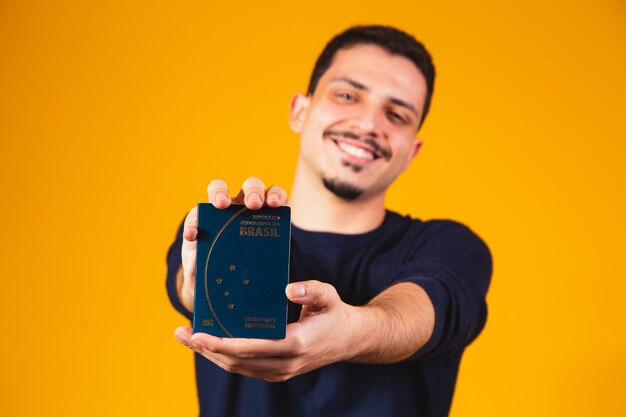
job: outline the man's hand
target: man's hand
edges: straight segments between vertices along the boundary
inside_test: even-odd
[[[258,178],[250,177],[244,182],[238,195],[234,199],[229,196],[227,184],[221,180],[213,180],[208,187],[208,194],[209,200],[216,208],[223,209],[229,207],[232,203],[243,204],[249,209],[254,210],[260,209],[264,204],[271,207],[278,207],[287,204],[287,194],[281,187],[273,186],[266,189],[264,183]],[[197,207],[193,207],[185,219],[184,226],[182,252],[182,265],[177,275],[177,285],[179,297],[183,305],[192,313],[193,311],[197,241]]]
[[[279,382],[335,362],[344,361],[375,363],[388,363],[397,362],[407,358],[423,346],[431,337],[434,324],[434,309],[426,292],[416,284],[407,282],[397,284],[382,292],[365,306],[355,307],[343,302],[332,285],[316,281],[303,281],[287,285],[286,296],[293,302],[303,305],[299,321],[288,325],[285,339],[279,340],[232,338],[221,338],[202,333],[192,334],[192,328],[179,326],[174,335],[178,341],[202,355],[226,371],[263,379],[272,382]]]
[[[174,335],[179,341],[227,371],[264,379],[271,382],[284,381],[292,377],[340,360],[348,360],[351,356],[351,344],[352,326],[356,325],[358,314],[357,308],[342,302],[333,286],[317,281],[304,281],[290,284],[286,288],[287,297],[295,303],[303,305],[299,321],[288,325],[285,339],[279,340],[235,338],[222,338],[202,333],[192,334],[192,328],[179,326]]]

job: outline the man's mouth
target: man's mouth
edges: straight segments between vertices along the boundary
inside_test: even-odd
[[[375,160],[375,154],[367,150],[350,144],[345,142],[340,142],[334,141],[340,149],[349,155],[353,156],[357,158],[369,160]]]
[[[382,147],[372,138],[361,138],[355,133],[348,131],[338,131],[328,130],[324,132],[324,136],[333,141],[341,151],[350,156],[365,161],[372,161],[381,158],[381,157],[387,159],[390,157],[390,152]]]

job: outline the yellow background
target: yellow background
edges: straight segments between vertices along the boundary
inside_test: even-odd
[[[388,195],[388,207],[423,218],[453,218],[467,223],[489,243],[495,259],[495,274],[489,295],[490,317],[484,333],[466,350],[451,416],[626,416],[625,378],[626,374],[626,192],[626,5],[622,0],[576,1],[398,1],[234,2],[229,5],[212,1],[141,2],[27,1],[5,0],[0,3],[0,69],[1,271],[0,416],[193,416],[197,411],[191,353],[172,339],[173,329],[186,321],[169,306],[165,290],[165,253],[185,212],[205,196],[208,181],[220,176],[236,187],[250,174],[290,188],[298,142],[287,126],[288,102],[293,91],[305,89],[315,58],[331,35],[355,23],[381,23],[399,26],[422,39],[434,55],[438,76],[432,111],[421,134],[425,144],[420,155]]]

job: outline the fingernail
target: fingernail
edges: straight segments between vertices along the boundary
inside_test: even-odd
[[[305,285],[297,285],[292,291],[292,295],[295,297],[302,297],[306,295]]]
[[[261,202],[262,200],[259,194],[255,192],[249,194],[248,199],[249,202]]]
[[[227,200],[229,199],[228,195],[224,192],[218,192],[216,195],[216,201],[220,201]]]
[[[174,334],[175,339],[182,344],[188,347],[190,347],[184,336],[184,335],[181,331],[177,330],[176,330]]]
[[[275,192],[272,192],[268,194],[267,201],[270,202],[277,202],[281,199],[280,198],[279,194]]]

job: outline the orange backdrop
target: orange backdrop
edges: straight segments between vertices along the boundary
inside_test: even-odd
[[[354,23],[396,24],[424,41],[433,54],[439,72],[432,111],[421,134],[425,144],[420,155],[388,195],[388,207],[423,218],[453,218],[467,223],[488,241],[495,258],[495,274],[489,295],[490,317],[483,335],[466,350],[451,416],[625,416],[626,337],[626,242],[626,123],[626,4],[622,0],[501,2],[496,0],[365,2],[319,0],[313,3],[240,1],[229,4],[205,1],[155,2],[16,1],[4,0],[0,5],[0,164],[3,198],[0,208],[2,265],[0,371],[0,416],[83,416],[196,415],[192,354],[172,339],[173,329],[186,321],[169,306],[164,287],[166,251],[185,212],[202,199],[209,180],[220,176],[235,187],[251,174],[290,188],[298,142],[287,126],[288,102],[293,91],[304,90],[316,56],[330,36]]]

